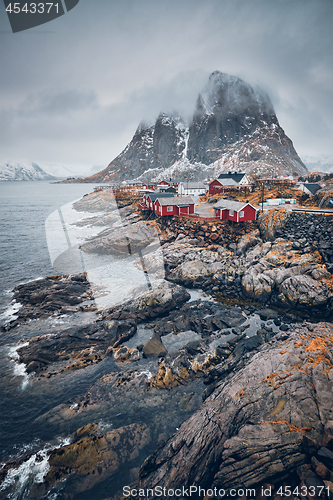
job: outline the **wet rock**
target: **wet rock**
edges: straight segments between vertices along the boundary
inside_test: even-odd
[[[333,467],[333,451],[332,451],[327,448],[321,447],[318,452],[318,457],[332,469]]]
[[[266,308],[265,309],[261,309],[257,311],[256,311],[262,320],[276,319],[277,321],[278,317],[278,312],[272,309]]]
[[[27,364],[27,373],[36,372],[39,376],[48,370],[49,366],[59,362],[59,366],[53,366],[52,376],[62,371],[84,368],[89,365],[98,363],[112,352],[112,348],[119,346],[123,342],[130,339],[136,332],[136,324],[132,321],[106,321],[78,327],[73,327],[58,333],[53,333],[35,337],[29,340],[29,344],[18,349],[17,351],[21,363]]]
[[[185,345],[184,347],[190,355],[196,355],[200,346],[201,342],[200,340],[195,340],[197,341],[192,341]]]
[[[164,346],[161,341],[157,338],[153,337],[144,345],[143,350],[144,355],[146,358],[155,357],[159,357],[164,356],[167,352]]]
[[[164,359],[160,361],[157,374],[154,375],[148,382],[148,386],[151,388],[166,389],[170,389],[184,384],[190,377],[193,378],[193,374],[190,373],[188,361],[181,356],[177,359],[169,366]]]
[[[76,275],[58,275],[32,281],[18,286],[14,288],[13,301],[22,305],[16,314],[17,318],[6,325],[6,329],[12,328],[20,324],[33,319],[45,318],[56,315],[67,314],[79,311],[82,303],[93,299],[93,295],[85,273]],[[96,310],[95,304],[90,304],[90,310]]]
[[[190,302],[184,304],[178,309],[169,313],[166,317],[161,320],[157,320],[154,327],[155,332],[160,336],[183,331],[193,331],[204,336],[209,336],[214,332],[227,328],[238,327],[247,320],[242,314],[241,309],[233,307],[226,307],[221,304],[210,302],[204,302],[199,300]]]
[[[140,354],[138,349],[136,348],[129,348],[125,346],[122,345],[117,348],[113,349],[114,360],[118,362],[129,361],[138,361],[140,358]]]
[[[311,459],[311,461],[317,475],[321,477],[323,479],[328,479],[328,480],[332,477],[333,479],[333,474],[329,469],[329,468],[325,466],[322,462],[318,461],[314,455]],[[333,460],[331,463],[331,469],[333,465]]]
[[[136,423],[103,433],[98,430],[98,426],[89,425],[77,430],[74,436],[74,442],[51,452],[49,459],[50,468],[43,484],[35,484],[31,494],[34,499],[36,494],[38,498],[45,494],[48,488],[57,482],[74,475],[75,493],[90,491],[95,485],[108,479],[114,475],[122,464],[134,461],[139,455],[140,450],[146,447],[150,441],[150,433],[148,427],[144,424]]]

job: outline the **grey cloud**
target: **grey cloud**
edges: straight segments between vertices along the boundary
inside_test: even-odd
[[[53,90],[46,90],[37,95],[28,95],[19,108],[19,112],[22,114],[29,114],[39,113],[51,115],[66,115],[70,113],[84,110],[87,108],[97,108],[97,97],[93,91],[87,92],[81,92],[74,89],[63,90],[59,92],[57,92]]]
[[[14,158],[18,150],[34,161],[50,156],[63,164],[67,162],[106,164],[124,148],[141,120],[154,120],[160,111],[177,111],[187,119],[191,118],[197,95],[212,71],[219,70],[238,76],[265,89],[270,96],[282,126],[293,141],[299,154],[333,153],[331,137],[332,127],[332,32],[331,25],[333,1],[329,0],[221,0],[152,0],[100,1],[82,0],[71,13],[52,23],[53,33],[37,36],[21,34],[11,37],[3,35],[1,60],[4,70],[1,76],[3,132],[0,139],[7,158]]]

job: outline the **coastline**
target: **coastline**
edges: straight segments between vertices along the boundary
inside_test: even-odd
[[[304,464],[311,463],[306,471],[319,475],[313,465],[321,448],[329,449],[331,411],[325,394],[332,389],[330,362],[332,351],[332,301],[326,249],[323,256],[306,241],[293,248],[302,238],[292,241],[273,236],[271,242],[260,228],[242,228],[239,235],[234,227],[224,232],[224,242],[215,223],[200,224],[201,234],[194,235],[195,223],[180,219],[166,224],[150,223],[160,236],[161,248],[152,245],[144,254],[146,270],[151,279],[160,272],[159,261],[162,252],[167,280],[158,278],[151,290],[138,290],[130,301],[98,312],[83,325],[64,327],[57,332],[44,330],[16,350],[29,375],[29,383],[36,387],[106,365],[110,368],[86,390],[72,400],[70,405],[58,405],[37,419],[43,425],[58,422],[59,433],[70,423],[74,431],[71,443],[48,454],[49,469],[42,482],[29,485],[31,495],[40,498],[48,492],[56,492],[59,484],[73,474],[76,491],[69,489],[70,499],[86,490],[98,493],[100,483],[114,481],[115,474],[124,479],[130,467],[131,484],[135,485],[139,477],[146,488],[156,484],[156,476],[169,470],[169,455],[174,470],[178,471],[173,479],[163,480],[166,486],[175,487],[185,480],[177,461],[178,452],[170,454],[170,448],[177,449],[176,441],[187,442],[189,434],[198,432],[198,419],[210,426],[212,406],[217,415],[227,412],[231,420],[248,406],[248,391],[262,402],[249,419],[243,419],[238,427],[229,423],[223,432],[234,445],[229,458],[228,447],[220,448],[227,462],[243,456],[243,467],[252,463],[254,451],[272,437],[269,428],[277,434],[276,449],[284,450],[283,469],[262,468],[249,484],[277,483],[294,474],[293,481],[302,482]],[[305,410],[302,400],[297,401],[297,412],[290,418],[295,388],[278,376],[294,366],[296,356],[308,363],[307,348],[317,341],[319,362],[311,368],[311,376],[318,378],[320,418]],[[186,473],[191,484],[215,484],[219,487],[228,487],[236,481],[224,473],[218,474],[219,462],[213,466],[215,480],[209,468],[203,466],[200,478],[194,480],[191,472]],[[40,308],[47,296],[39,289],[40,302],[36,301],[36,290],[29,282],[21,290],[29,306],[36,309],[36,321],[43,320]],[[286,295],[287,302],[277,298],[285,290],[277,288],[286,280],[293,284],[296,278],[298,286],[307,283],[301,302],[298,295]],[[121,234],[116,241],[113,226],[102,234],[103,245],[117,253],[122,247]],[[298,380],[310,401],[314,398],[305,365],[297,372]],[[122,224],[145,224],[133,209],[126,209],[121,217]],[[253,434],[244,456],[242,441],[248,442],[248,426],[257,420],[263,431]],[[268,378],[263,395],[256,387],[252,373],[259,366],[262,379]],[[287,427],[296,439],[296,448],[281,445],[287,426],[285,421],[295,428]],[[203,290],[212,300],[191,300],[187,288]],[[93,424],[96,416],[113,422],[114,430],[103,429]],[[101,241],[98,235],[90,243],[89,252],[100,251]],[[316,444],[307,451],[298,436],[305,435]],[[188,467],[199,459],[192,454],[197,447],[186,450]],[[284,348],[281,343],[286,343],[288,360],[273,361]],[[215,423],[204,439],[208,446],[217,429]],[[17,461],[3,468],[2,477],[19,466]],[[116,481],[111,498],[119,498],[120,484]],[[67,315],[76,314],[81,307],[78,303],[67,310]],[[225,390],[233,396],[226,407],[222,401]],[[272,281],[270,288],[261,280],[260,275],[269,276]],[[65,313],[61,307],[51,312],[53,318]],[[64,281],[72,285],[79,278],[69,276]],[[238,382],[241,376],[248,380],[246,389]],[[324,385],[320,374],[327,369],[327,381]],[[60,290],[64,303],[69,302],[65,290]],[[98,228],[102,215],[98,214],[93,223]],[[210,452],[203,451],[200,460],[206,461]],[[177,348],[172,350],[173,338],[178,341]],[[12,328],[19,329],[23,316]],[[265,411],[261,404],[270,400]],[[197,444],[205,451],[204,441]],[[89,449],[90,459],[82,450]],[[270,266],[260,268],[265,260]],[[227,441],[221,436],[221,447]],[[281,411],[273,412],[280,403]],[[282,460],[277,450],[276,461]],[[316,419],[310,426],[309,417]],[[278,269],[277,275],[268,272]],[[140,266],[140,258],[133,265]],[[270,380],[270,373],[278,373]],[[62,281],[53,277],[55,284]],[[119,446],[113,446],[114,437]]]

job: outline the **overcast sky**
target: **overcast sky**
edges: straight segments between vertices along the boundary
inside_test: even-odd
[[[47,164],[61,164],[79,173],[95,166],[105,167],[130,141],[140,121],[155,119],[160,111],[177,111],[190,120],[198,93],[203,87],[212,71],[217,70],[238,76],[265,89],[271,97],[280,124],[292,141],[300,156],[333,155],[333,79],[332,50],[333,0],[81,0],[75,8],[60,18],[36,28],[12,34],[2,1],[0,7],[1,117],[0,160],[32,160],[42,167]]]

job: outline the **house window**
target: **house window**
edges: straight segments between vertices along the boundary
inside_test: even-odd
[[[229,216],[233,216],[234,215],[234,211],[230,210],[229,211]]]
[[[244,216],[244,211],[241,211],[240,214],[240,218],[243,218]]]
[[[167,212],[172,212],[173,211],[173,207],[171,206],[167,206]]]

